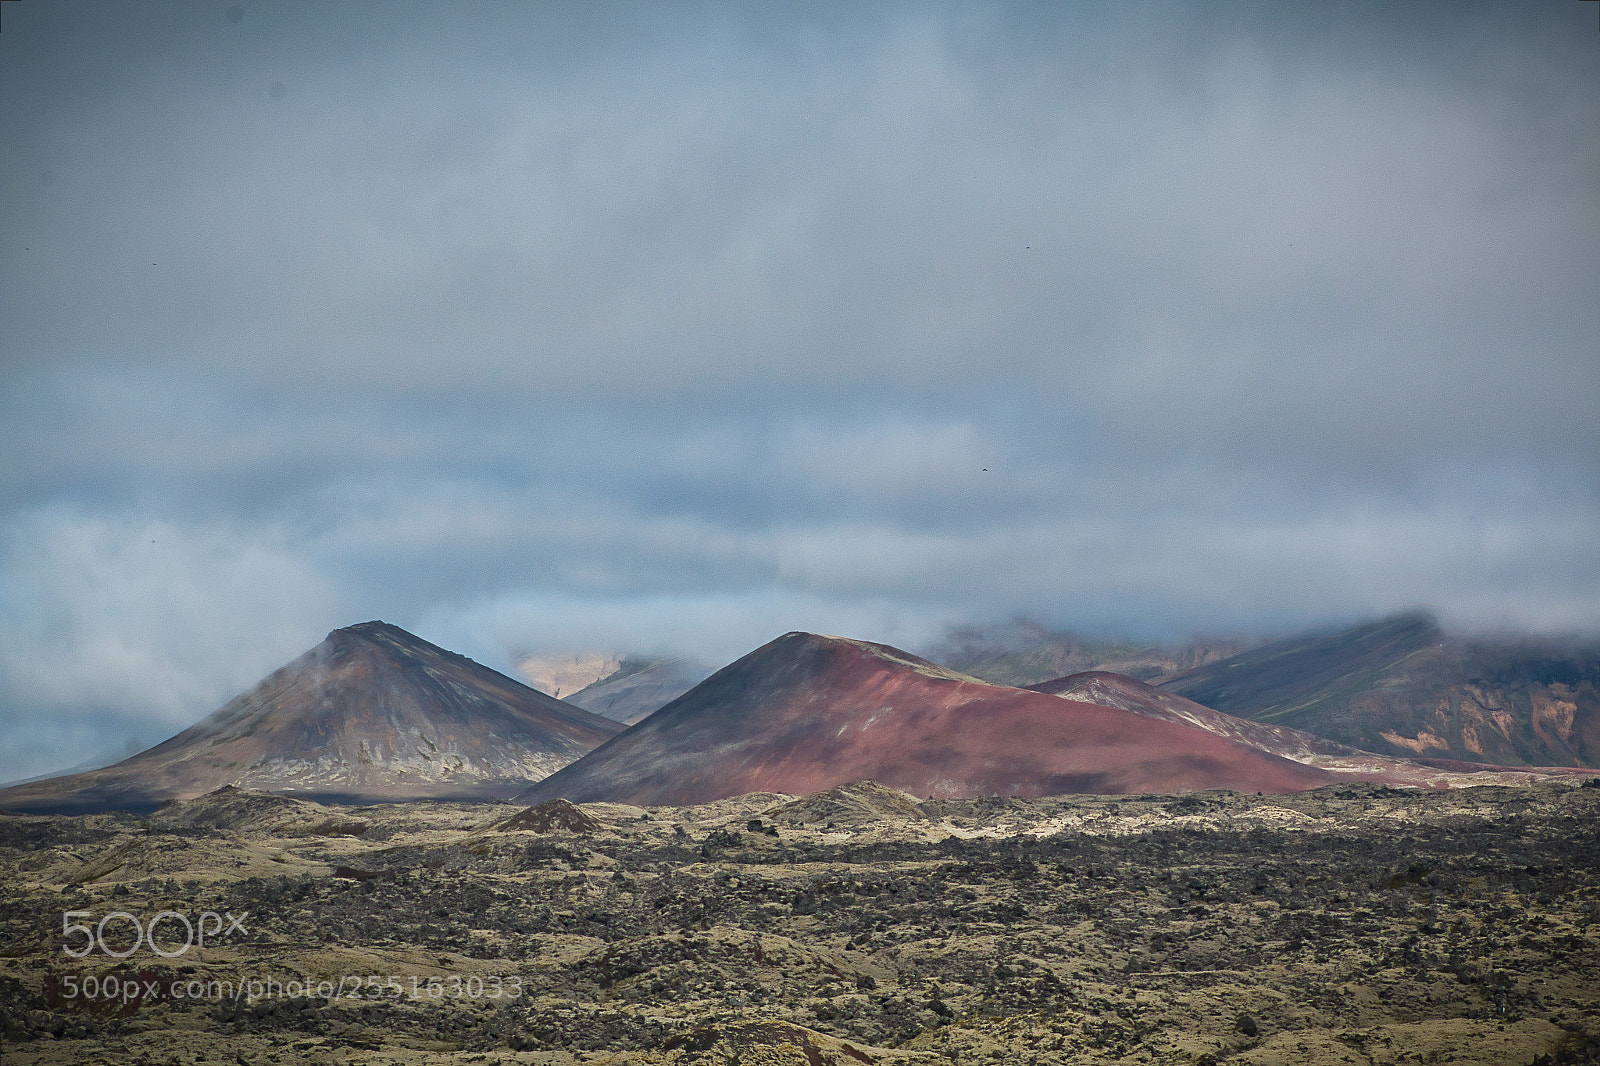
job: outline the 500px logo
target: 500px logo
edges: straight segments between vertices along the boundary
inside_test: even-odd
[[[207,911],[200,913],[197,923],[178,912],[168,910],[157,913],[146,923],[127,911],[114,911],[104,915],[94,927],[74,920],[95,917],[90,911],[63,911],[63,952],[74,958],[85,958],[98,947],[103,954],[117,958],[128,958],[144,943],[157,955],[166,958],[182,957],[192,946],[204,947],[208,934],[214,939],[234,933],[248,934],[243,922],[249,916],[248,912],[240,916]],[[123,947],[124,925],[131,927],[132,944]],[[107,945],[107,925],[118,948]],[[76,949],[70,942],[81,935],[83,942]],[[175,936],[181,926],[183,943],[177,944]],[[162,940],[157,939],[157,926],[163,926]]]

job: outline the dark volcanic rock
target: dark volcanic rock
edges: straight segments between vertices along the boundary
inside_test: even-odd
[[[785,824],[780,845],[722,850],[714,861],[694,861],[674,828],[734,835],[775,803],[768,794],[655,812],[629,829],[575,841],[481,833],[487,809],[451,804],[380,805],[361,813],[399,843],[376,849],[360,838],[303,838],[289,847],[307,858],[264,876],[235,864],[251,848],[285,846],[262,828],[149,827],[144,863],[113,884],[72,885],[62,879],[108,827],[137,828],[135,818],[0,816],[0,1019],[8,1063],[579,1062],[637,1066],[743,1063],[932,1066],[971,1062],[1049,1064],[1450,1062],[1475,1066],[1594,1063],[1600,1047],[1600,939],[1594,935],[1600,903],[1600,790],[1554,784],[1425,792],[1358,783],[1287,796],[1001,797],[924,803],[922,819],[885,819],[833,830]],[[146,917],[166,911],[245,915],[249,931],[180,958],[63,955],[62,911],[91,925],[113,910]],[[170,995],[179,982],[226,982],[243,974],[290,986],[277,993]],[[331,975],[367,975],[333,995],[305,989]],[[138,982],[132,999],[103,993],[110,979]],[[102,990],[96,997],[64,992],[92,975]],[[541,860],[508,867],[503,858],[525,853]]]
[[[603,831],[604,825],[570,802],[559,798],[525,809],[497,824],[495,828],[500,831],[528,830],[541,833],[561,831],[577,834],[590,834]]]
[[[869,780],[850,783],[821,791],[777,808],[768,813],[772,820],[792,824],[835,825],[857,825],[888,819],[922,819],[923,812],[916,799],[906,793]]]
[[[793,1049],[797,1057],[784,1057],[790,1061],[803,1061],[810,1066],[843,1066],[875,1062],[883,1053],[877,1049],[865,1050],[819,1032],[778,1019],[750,1019],[699,1026],[669,1038],[657,1045],[662,1052],[681,1051],[688,1053],[683,1062],[725,1062],[785,1061],[776,1057],[776,1049]]]
[[[241,830],[280,825],[297,820],[303,821],[306,832],[327,821],[326,817],[309,821],[325,810],[318,805],[299,799],[226,785],[192,800],[175,800],[166,804],[150,817],[152,827],[167,830]]]

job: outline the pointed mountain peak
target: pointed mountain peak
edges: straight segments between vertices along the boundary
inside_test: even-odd
[[[326,638],[330,640],[341,637],[356,637],[368,639],[417,641],[421,639],[399,627],[380,620],[372,620],[332,630]]]
[[[378,619],[332,630],[320,645],[310,651],[308,655],[329,662],[351,655],[375,655],[403,660],[448,672],[463,671],[477,675],[481,680],[497,688],[508,684],[532,692],[539,692],[466,656],[446,649],[393,624]]]
[[[333,630],[325,637],[324,644],[334,648],[340,648],[362,643],[413,654],[422,653],[442,655],[469,661],[464,657],[440,647],[398,626],[379,620],[373,620]]]
[[[620,731],[622,726],[539,692],[511,678],[387,623],[372,621],[332,631],[324,641],[203,720],[160,745],[106,769],[30,784],[27,791],[5,790],[9,805],[57,809],[147,808],[169,799],[186,799],[225,785],[353,802],[431,797],[484,798],[508,796],[586,753]]]
[[[760,655],[769,651],[779,654],[797,655],[809,652],[837,652],[863,654],[887,664],[912,670],[924,677],[985,685],[992,684],[975,677],[961,673],[892,646],[854,638],[798,631],[794,631],[774,640],[751,655]]]

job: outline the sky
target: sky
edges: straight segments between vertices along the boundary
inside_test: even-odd
[[[1027,618],[1062,628],[1174,641],[1196,633],[1272,635],[1425,607],[1458,632],[1600,633],[1600,33],[1594,5],[1568,0],[1321,3],[611,3],[24,0],[0,15],[0,779],[48,772],[159,742],[343,626],[378,617],[502,669],[522,654],[614,649],[729,660],[796,628],[925,648],[951,625]]]

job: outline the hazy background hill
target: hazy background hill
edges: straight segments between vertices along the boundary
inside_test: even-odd
[[[1001,625],[957,627],[923,654],[934,661],[994,683],[1031,686],[1090,670],[1114,672],[1155,684],[1214,710],[1311,733],[1379,754],[1511,765],[1558,765],[1600,767],[1600,641],[1512,636],[1460,636],[1446,633],[1428,612],[1413,611],[1345,627],[1274,639],[1242,637],[1192,640],[1179,646],[1091,637],[1021,619]]]
[[[566,697],[566,701],[598,715],[630,725],[640,721],[709,677],[717,667],[697,660],[683,658],[628,656],[620,659],[614,671]]]
[[[576,652],[556,655],[525,654],[517,657],[514,669],[518,677],[530,687],[557,698],[566,698],[599,680],[615,674],[623,663],[617,654],[601,652]]]
[[[1064,630],[1053,629],[1031,620],[1019,619],[1000,625],[953,627],[942,641],[921,651],[926,657],[967,674],[998,684],[1027,686],[1090,670],[1110,671],[1152,682],[1234,655],[1261,642],[1248,639],[1196,639],[1179,646],[1108,638],[1095,638]]]
[[[1450,636],[1427,614],[1409,613],[1348,628],[1273,641],[1167,679],[1163,687],[1207,706],[1239,716],[1299,729],[1374,752],[1514,765],[1563,765],[1600,767],[1600,641]]]
[[[1089,636],[1022,618],[998,625],[959,625],[919,654],[956,671],[996,684],[1030,687],[1091,670],[1128,675],[1231,715],[1293,728],[1378,754],[1512,765],[1600,766],[1600,641],[1451,635],[1426,612],[1408,612],[1377,620],[1278,639],[1253,637],[1197,638],[1178,644]],[[572,704],[623,724],[637,723],[708,678],[717,667],[694,659],[617,654],[591,656],[590,674],[614,664],[609,672],[564,698]]]

